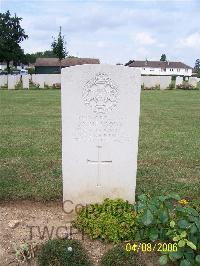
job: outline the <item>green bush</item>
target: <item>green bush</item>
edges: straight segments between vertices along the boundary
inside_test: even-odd
[[[172,251],[162,252],[163,254],[160,259],[160,264],[165,265],[170,260],[174,262],[177,261],[181,266],[200,265],[200,214],[188,204],[187,200],[183,199],[181,200],[179,196],[171,194],[167,196],[159,196],[151,198],[145,195],[139,196],[137,204],[135,206],[135,211],[137,212],[136,225],[138,229],[135,240],[148,241],[153,241],[160,240],[164,242],[175,243],[177,246],[177,251]]]
[[[79,242],[80,241],[74,240],[54,239],[55,240],[50,240],[45,243],[42,247],[38,256],[38,266],[88,266],[92,265],[87,256],[85,251]]]
[[[93,239],[97,239],[97,238],[110,241],[117,242],[121,240],[126,240],[133,239],[136,233],[135,222],[135,213],[133,210],[133,205],[121,199],[113,200],[107,199],[101,204],[96,204],[90,205],[80,211],[76,218],[74,222],[75,227],[81,230],[85,233],[89,235]]]
[[[127,252],[122,244],[117,246],[107,252],[102,258],[100,264],[100,266],[134,266],[138,265],[136,263],[135,254],[132,252]]]
[[[176,87],[175,82],[176,81],[172,81],[169,85],[167,89],[170,90],[171,90],[175,89],[175,85]]]
[[[30,75],[35,74],[35,69],[33,68],[28,68],[28,74],[32,74]]]
[[[163,253],[160,259],[160,264],[164,265],[170,260],[174,262],[177,261],[178,265],[185,266],[200,265],[200,237],[200,215],[197,210],[188,204],[187,200],[183,199],[181,200],[179,196],[175,194],[171,194],[166,196],[157,196],[151,197],[147,195],[140,195],[137,200],[136,204],[132,205],[122,200],[111,200],[107,199],[101,204],[95,204],[88,206],[80,211],[75,221],[75,226],[80,229],[93,238],[97,238],[104,239],[115,242],[126,240],[135,240],[135,241],[151,243],[155,241],[161,241],[161,243],[170,243],[177,247],[177,250],[173,250]]]
[[[16,86],[15,84],[15,89],[18,90],[23,89],[21,78],[19,82],[17,82]]]

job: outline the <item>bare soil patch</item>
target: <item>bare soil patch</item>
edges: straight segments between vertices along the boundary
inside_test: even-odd
[[[50,238],[62,237],[67,234],[74,239],[80,239],[92,260],[94,265],[98,265],[102,256],[108,249],[112,248],[112,244],[90,239],[76,230],[75,228],[72,228],[69,222],[69,216],[63,211],[61,202],[41,202],[19,201],[0,202],[0,266],[5,266],[9,265],[14,266],[27,264],[17,262],[15,255],[15,249],[19,247],[23,243],[35,243],[38,245],[46,241]],[[138,262],[140,266],[159,266],[157,254],[138,254]],[[29,266],[36,265],[34,259]]]

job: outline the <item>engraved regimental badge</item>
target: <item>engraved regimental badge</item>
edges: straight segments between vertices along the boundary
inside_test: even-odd
[[[109,78],[107,74],[103,73],[97,73],[95,77],[87,82],[84,87],[82,96],[83,98],[84,104],[88,106],[94,113],[99,114],[104,114],[116,107],[118,100],[118,93],[119,95],[118,89],[113,83],[111,79]]]

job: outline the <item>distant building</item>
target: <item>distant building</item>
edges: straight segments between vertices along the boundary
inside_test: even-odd
[[[19,70],[19,71],[23,69],[34,68],[34,65],[32,64],[27,65],[19,64],[16,66],[14,66],[13,61],[10,61],[10,68],[15,68],[15,70]],[[7,63],[5,62],[0,62],[0,72],[5,70],[6,68],[7,70]]]
[[[140,61],[130,60],[129,62],[124,65],[126,66],[133,67],[141,70],[141,74],[144,75],[158,75],[177,76],[182,76],[187,77],[192,76],[192,67],[189,66],[181,62],[160,61],[147,61],[149,60],[144,61]]]
[[[35,73],[38,74],[56,74],[60,73],[60,63],[58,59],[59,58],[38,58],[36,59],[35,68]],[[90,64],[100,64],[100,63],[99,59],[85,58],[81,58],[72,57],[64,59],[61,62],[61,68],[73,66],[77,65]]]
[[[6,69],[7,68],[7,64],[4,62],[0,62],[0,71],[2,71]]]

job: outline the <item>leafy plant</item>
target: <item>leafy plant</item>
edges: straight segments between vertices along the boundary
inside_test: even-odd
[[[124,247],[123,245],[117,245],[117,246],[107,252],[102,258],[100,262],[100,266],[135,266],[137,265],[136,262],[135,254],[132,252],[127,252]]]
[[[176,242],[178,247],[177,251],[168,252],[164,252],[160,259],[160,264],[165,265],[168,260],[179,262],[181,266],[192,265],[197,265],[194,263],[199,263],[200,247],[200,215],[194,208],[190,207],[187,200],[183,199],[181,200],[178,195],[171,194],[167,196],[160,196],[151,198],[146,195],[142,195],[138,197],[139,200],[135,206],[135,209],[137,213],[137,218],[136,220],[138,231],[136,235],[136,240],[148,240],[153,241],[160,240],[171,243]]]
[[[15,86],[15,89],[18,90],[23,88],[22,85],[22,81],[20,79],[20,82],[19,80]]]
[[[184,199],[181,199],[179,195],[173,194],[152,197],[143,194],[138,197],[136,204],[132,205],[120,199],[116,200],[111,200],[107,199],[101,204],[96,204],[90,205],[80,211],[75,221],[75,226],[83,231],[93,238],[106,239],[110,241],[117,242],[125,240],[145,241],[150,242],[157,241],[161,241],[165,243],[171,243],[178,248],[172,251],[164,252],[160,258],[160,264],[164,265],[170,260],[173,262],[177,261],[180,266],[195,265],[199,265],[200,257],[200,215],[195,209],[190,206],[188,201]]]
[[[30,75],[35,74],[35,69],[33,68],[28,68],[28,74],[32,74]]]
[[[173,202],[176,200],[180,200],[180,197],[177,195],[171,194],[167,196],[156,196],[152,198],[147,195],[143,194],[138,197],[138,200],[134,207],[137,214],[137,218],[136,221],[138,230],[136,236],[135,240],[149,240],[153,241],[158,240],[166,240],[167,238],[166,234],[169,226],[170,216],[174,206]]]
[[[200,265],[200,216],[198,212],[193,208],[187,205],[186,206],[178,205],[175,208],[175,214],[174,218],[170,223],[170,228],[167,233],[169,239],[177,243],[178,247],[177,253],[171,252],[168,254],[166,254],[171,261],[179,261],[181,266],[194,265]]]
[[[24,243],[20,245],[19,248],[16,249],[16,254],[15,252],[16,258],[18,261],[19,262],[25,262],[29,261],[33,258],[35,257],[35,253],[37,249],[37,248],[36,244],[32,243]]]
[[[90,266],[91,264],[90,260],[89,260],[87,255],[81,244],[80,244],[78,240],[71,240],[57,239],[53,239],[55,240],[50,240],[45,243],[41,249],[39,254],[38,257],[38,266],[61,266],[59,265],[66,266]]]
[[[133,205],[121,199],[112,200],[108,199],[105,199],[102,204],[93,204],[86,207],[81,210],[77,216],[74,222],[75,227],[83,231],[91,237],[91,238],[96,239],[98,238],[115,242],[119,242],[121,240],[125,240],[134,239],[136,232],[135,222],[136,214],[133,209]]]
[[[169,84],[168,89],[168,90],[172,90],[175,89],[175,82],[173,81]]]

